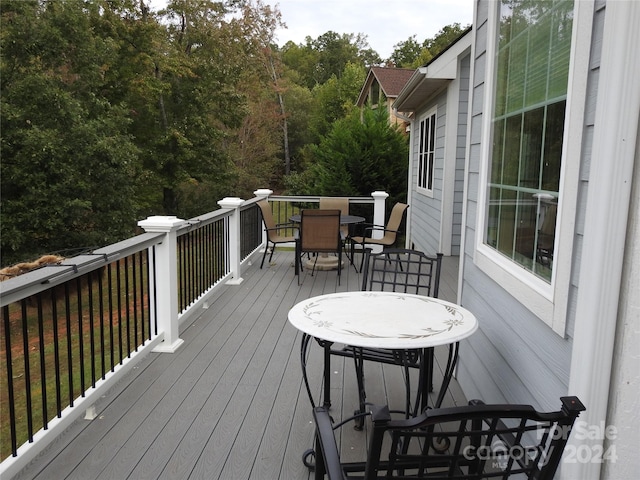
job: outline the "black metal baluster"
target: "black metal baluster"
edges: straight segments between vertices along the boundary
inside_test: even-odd
[[[26,299],[21,299],[21,317],[23,341],[24,369],[26,404],[27,425],[29,442],[33,442],[33,428],[32,407],[31,384],[30,369],[29,346],[27,306]]]
[[[82,288],[81,277],[76,278],[76,293],[77,303],[78,325],[78,343],[79,351],[78,355],[79,357],[80,379],[80,388],[81,396],[84,397],[85,387],[85,371],[84,340],[83,318],[82,309]]]
[[[103,282],[104,270],[105,269],[101,268],[98,274],[98,284],[99,306],[100,344],[101,378],[104,380],[106,376],[105,339],[105,322],[104,299],[104,293]]]
[[[184,293],[185,283],[185,236],[179,236],[177,242],[178,254],[178,303],[179,311],[183,311],[185,307]]]
[[[89,324],[90,346],[90,356],[91,386],[95,388],[96,375],[95,352],[95,338],[94,313],[93,290],[93,272],[89,272],[87,275],[88,310],[89,310]]]
[[[195,274],[196,254],[196,249],[195,232],[189,232],[190,246],[190,260],[189,264],[190,282],[189,298],[187,304],[187,305],[191,304],[196,297],[196,278]]]
[[[202,232],[199,225],[195,233],[196,253],[195,277],[196,281],[196,297],[198,297],[204,292],[202,277],[203,258],[202,257]]]
[[[124,289],[126,314],[126,333],[127,357],[130,358],[131,352],[131,315],[130,302],[129,279],[129,257],[124,257],[124,274],[125,285]]]
[[[11,446],[12,456],[17,456],[17,443],[15,401],[14,387],[13,380],[11,335],[10,320],[9,307],[5,306],[2,310],[4,329],[6,360],[7,381],[8,393],[9,414],[10,432]]]
[[[115,353],[114,336],[113,325],[114,321],[113,308],[113,278],[112,269],[114,264],[109,264],[107,267],[107,279],[108,299],[109,321],[110,352],[110,356],[111,372],[115,372]]]
[[[56,393],[56,407],[57,417],[61,418],[62,409],[61,390],[61,373],[59,340],[58,317],[56,287],[55,287],[50,290],[51,296],[53,333],[54,351],[54,361]]]
[[[145,263],[145,255],[144,251],[138,252],[139,270],[139,278],[140,300],[141,322],[141,334],[142,342],[146,341],[145,330],[145,298],[145,271],[144,267]]]
[[[156,264],[156,252],[155,245],[152,249],[152,256],[151,260],[153,264],[153,268],[149,268],[149,273],[154,277],[150,281],[153,287],[153,302],[154,319],[153,317],[154,334],[156,335],[158,334],[157,315],[157,287]]]
[[[42,303],[42,295],[40,292],[37,296],[38,324],[39,345],[40,359],[41,389],[41,395],[43,418],[43,427],[45,430],[48,428],[47,395],[46,368],[45,346],[44,333],[44,321]]]
[[[139,344],[138,339],[138,304],[137,299],[138,295],[137,288],[137,280],[136,257],[135,253],[132,257],[132,268],[131,273],[132,283],[133,305],[132,303],[133,311],[134,337],[134,349],[137,353]]]
[[[64,283],[65,301],[65,309],[67,337],[67,368],[69,392],[68,391],[69,401],[69,406],[74,406],[74,398],[73,365],[72,361],[73,357],[72,352],[72,343],[71,320],[70,294],[69,287],[69,282]]]
[[[122,364],[124,357],[123,349],[122,326],[122,305],[121,270],[121,261],[118,261],[116,268],[117,307],[118,329],[118,334],[119,356],[120,356],[119,363]]]

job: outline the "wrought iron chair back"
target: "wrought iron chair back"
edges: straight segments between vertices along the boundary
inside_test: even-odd
[[[438,298],[442,259],[443,255],[439,253],[434,256],[429,256],[420,251],[408,249],[388,249],[376,254],[367,249],[364,260],[362,290],[369,291],[389,291],[425,295]],[[427,405],[427,400],[422,393],[422,381],[429,381],[429,391],[433,390],[432,382],[434,358],[433,348],[423,350],[392,350],[369,348],[355,348],[353,353],[360,396],[360,411],[364,411],[366,400],[364,373],[364,361],[401,365],[404,369],[406,394],[405,414],[408,416],[416,414]],[[424,361],[424,372],[428,373],[419,380],[415,401],[411,404],[411,384],[409,368],[419,368]],[[444,382],[435,405],[440,406],[449,382]]]
[[[365,254],[364,267],[362,271],[362,291],[389,291],[425,295],[437,298],[438,296],[441,270],[442,254],[438,253],[434,256],[429,256],[420,251],[408,249],[387,249],[382,252],[375,254],[368,249]]]
[[[352,478],[376,479],[381,478],[463,479],[522,478],[534,478],[540,480],[551,480],[555,474],[575,420],[585,408],[577,397],[561,397],[561,409],[553,412],[539,412],[529,405],[487,405],[478,400],[471,401],[468,406],[427,410],[418,417],[404,420],[392,420],[387,407],[372,407],[370,415],[372,429],[366,461],[354,463],[341,463],[334,432],[340,425],[334,426],[326,407],[314,408],[314,419],[316,424],[315,479],[324,478],[325,472],[330,480]]]

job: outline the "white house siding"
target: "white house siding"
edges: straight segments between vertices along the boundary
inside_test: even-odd
[[[590,138],[588,132],[583,139],[573,248],[571,279],[568,295],[566,334],[562,337],[504,289],[474,263],[476,230],[483,227],[477,223],[481,157],[483,136],[483,111],[485,107],[485,94],[490,93],[491,86],[484,83],[487,66],[488,15],[493,13],[493,3],[481,0],[476,3],[474,65],[468,161],[464,251],[462,281],[459,295],[461,303],[479,317],[480,329],[462,347],[458,378],[466,396],[491,402],[528,403],[542,409],[556,409],[559,405],[559,397],[567,394],[570,368],[573,331],[575,323],[575,301],[581,248],[587,190]],[[597,89],[598,53],[602,31],[602,22],[597,19],[593,24],[592,47],[586,104],[586,117],[593,125],[593,117],[588,111],[593,109]],[[595,16],[603,14],[602,9]]]

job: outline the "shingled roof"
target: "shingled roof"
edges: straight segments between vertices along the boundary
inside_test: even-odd
[[[364,103],[367,93],[374,79],[378,81],[381,89],[386,97],[392,99],[397,97],[409,79],[415,71],[414,69],[399,68],[375,67],[370,68],[365,82],[358,99],[357,105],[360,106]]]

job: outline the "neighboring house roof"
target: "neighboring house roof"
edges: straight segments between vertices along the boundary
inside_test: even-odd
[[[445,49],[424,66],[417,69],[408,80],[393,104],[393,108],[400,112],[410,113],[416,110],[431,96],[445,86],[458,75],[458,56],[463,52],[471,47],[472,36],[471,35],[472,27],[469,27]]]
[[[369,71],[366,79],[357,101],[357,106],[362,107],[365,102],[371,86],[375,79],[378,82],[382,91],[387,98],[392,100],[396,98],[414,72],[415,69],[379,67],[371,67]]]

